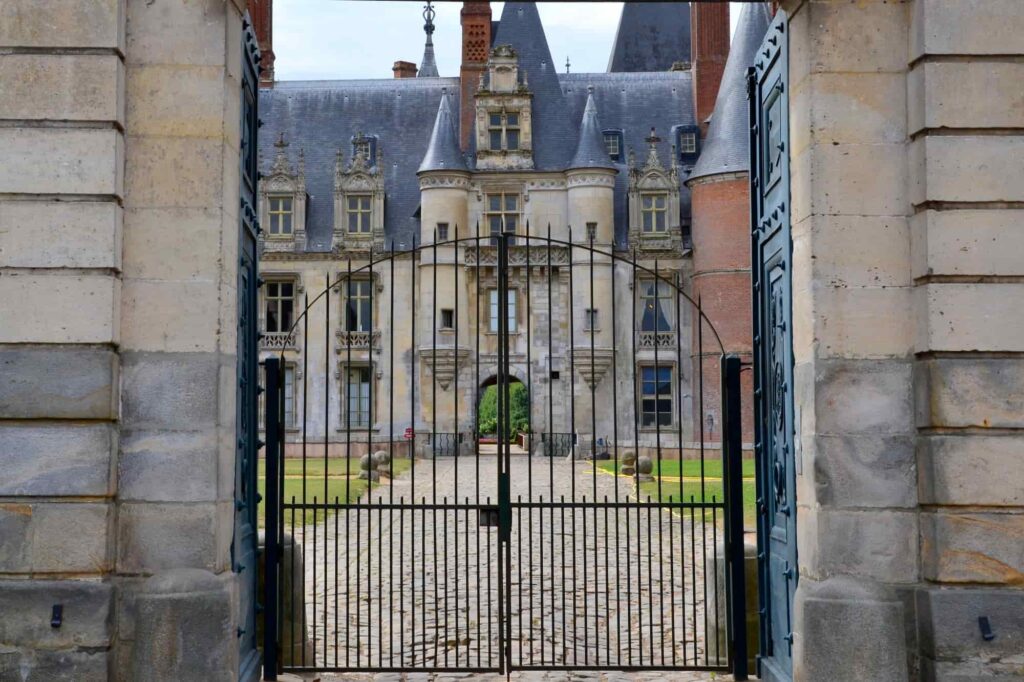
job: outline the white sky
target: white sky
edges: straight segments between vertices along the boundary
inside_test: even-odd
[[[391,78],[393,61],[400,60],[421,63],[425,38],[422,14],[423,2],[408,1],[326,0],[274,0],[274,42],[276,78],[282,80],[369,78]],[[563,72],[566,56],[570,59],[572,72],[602,72],[606,70],[623,2],[538,2],[538,6],[553,59]],[[461,54],[460,2],[436,2],[434,45],[440,76],[457,76]],[[500,18],[503,2],[492,2],[492,14],[496,20]],[[738,13],[737,2],[730,9],[734,29]]]

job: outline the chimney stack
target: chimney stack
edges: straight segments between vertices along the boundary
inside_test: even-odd
[[[461,11],[462,41],[462,58],[460,72],[460,146],[463,152],[468,150],[475,118],[475,95],[481,76],[485,71],[491,44],[492,13],[489,2],[465,1]]]
[[[272,88],[274,81],[274,64],[275,58],[272,42],[273,10],[273,0],[247,0],[247,8],[253,24],[253,30],[256,36],[261,55],[259,81],[260,87]]]
[[[718,3],[691,2],[691,44],[693,67],[695,111],[702,137],[706,135],[708,125],[706,121],[712,114],[721,83],[730,45],[729,3]]]
[[[415,78],[417,75],[417,67],[415,63],[400,60],[393,63],[393,70],[394,78]]]

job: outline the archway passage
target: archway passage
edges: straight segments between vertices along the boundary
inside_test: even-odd
[[[496,375],[483,383],[477,408],[477,430],[480,445],[497,443],[499,437],[511,439],[513,443],[523,444],[523,436],[530,434],[530,405],[529,390],[525,384],[515,377],[511,377],[508,388],[509,406],[509,419],[503,434],[499,434],[498,419],[499,393]]]

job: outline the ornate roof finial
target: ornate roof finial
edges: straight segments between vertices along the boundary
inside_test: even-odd
[[[282,131],[274,143],[276,150],[275,156],[271,170],[271,174],[278,175],[292,175],[293,173],[287,158],[286,149],[290,144],[284,139],[284,134]]]
[[[567,56],[565,65],[566,69],[566,74],[570,74],[570,65],[571,67],[569,56]]]
[[[439,74],[437,69],[432,38],[435,28],[433,21],[436,14],[431,2],[428,0],[424,6],[423,17],[425,21],[424,28],[426,35],[426,40],[424,54],[418,74],[418,77],[438,77]]]
[[[279,133],[278,139],[274,142],[274,146],[280,150],[282,150],[290,144],[284,138],[284,133],[283,131]]]
[[[644,168],[655,168],[662,169],[656,146],[662,139],[656,135],[655,127],[652,127],[650,135],[645,140],[649,145],[648,158]]]

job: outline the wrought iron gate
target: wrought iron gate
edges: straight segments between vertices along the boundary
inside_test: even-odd
[[[678,276],[591,242],[550,237],[505,234],[465,237],[368,255],[365,264],[326,274],[323,285],[305,283],[312,293],[275,356],[266,358],[266,679],[279,671],[488,671],[573,669],[730,671],[745,680],[743,609],[743,511],[738,359],[727,355],[701,308],[683,293]],[[497,396],[493,422],[488,412],[490,384]],[[706,434],[705,414],[718,431]]]
[[[797,583],[796,498],[795,414],[792,389],[793,375],[790,208],[788,86],[788,27],[785,11],[778,10],[749,72],[752,259],[754,324],[755,416],[755,455],[757,466],[759,600],[761,608],[759,674],[764,680],[792,680],[792,605]]]

